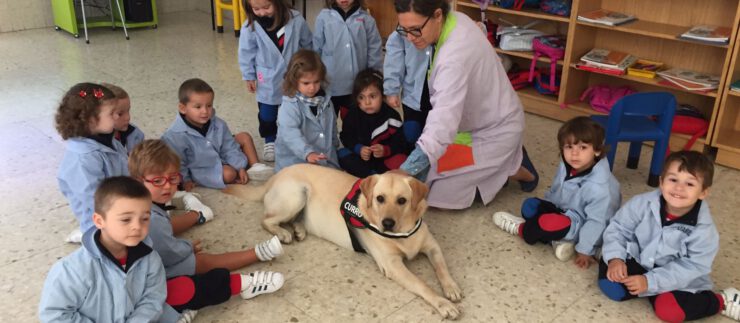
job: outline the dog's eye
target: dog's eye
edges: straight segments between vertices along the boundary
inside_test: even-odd
[[[376,197],[377,202],[382,204],[383,202],[384,204],[385,200],[384,196],[380,195]]]
[[[402,197],[401,197],[397,199],[397,203],[400,205],[404,205],[407,201],[406,198]]]

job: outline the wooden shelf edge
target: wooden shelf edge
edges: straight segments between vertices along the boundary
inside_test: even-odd
[[[730,167],[735,169],[740,170],[740,149],[732,149],[734,150],[723,149],[723,147],[718,147],[715,163],[720,165]]]
[[[733,91],[729,89],[727,89],[727,91],[728,95],[740,97],[740,91]]]
[[[715,47],[727,49],[729,48],[729,44],[715,44],[707,42],[703,42],[695,41],[679,38],[680,34],[671,34],[656,32],[649,29],[634,28],[630,28],[630,22],[623,25],[616,26],[612,26],[576,20],[576,25],[615,31],[639,35],[648,37],[664,39],[705,46]],[[670,26],[670,28],[687,30],[691,27],[685,27],[674,25],[658,23],[652,23],[658,25]]]
[[[708,92],[701,92],[688,90],[678,87],[671,86],[667,85],[659,84],[660,77],[656,75],[656,78],[647,78],[628,75],[615,75],[595,72],[583,70],[576,68],[576,64],[571,64],[570,66],[572,69],[593,74],[604,75],[611,77],[618,78],[640,83],[658,87],[666,89],[672,90],[704,96],[716,98],[718,94],[716,90]]]
[[[517,10],[507,9],[499,7],[493,5],[489,5],[486,11],[503,13],[512,15],[523,16],[540,19],[569,23],[571,18],[567,17],[564,17],[545,13],[538,10],[534,9],[525,8],[521,10]],[[480,6],[476,4],[468,2],[460,1],[456,1],[457,5],[460,6],[477,9],[480,10]]]

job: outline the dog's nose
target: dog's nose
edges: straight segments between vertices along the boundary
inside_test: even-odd
[[[395,222],[393,219],[389,219],[387,218],[382,220],[382,224],[385,230],[389,230],[393,228],[395,224]]]

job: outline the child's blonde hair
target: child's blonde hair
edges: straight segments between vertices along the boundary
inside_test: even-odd
[[[285,0],[266,0],[272,3],[275,8],[275,12],[273,25],[268,28],[267,27],[267,31],[271,31],[280,26],[285,26],[291,18],[291,13],[290,11],[291,7],[287,4]],[[249,3],[249,0],[243,0],[243,5],[244,11],[247,15],[247,26],[250,26],[254,31],[254,23],[258,17],[254,14],[253,6]]]
[[[91,83],[78,83],[70,88],[64,95],[55,115],[55,126],[62,138],[66,140],[75,137],[84,137],[92,135],[90,128],[90,120],[98,120],[101,106],[107,101],[117,99],[111,90],[99,84]]]
[[[118,86],[109,83],[103,82],[100,84],[111,90],[117,99],[122,99],[129,98],[129,96],[127,92],[122,88]]]
[[[165,172],[169,168],[175,166],[179,172],[180,162],[180,158],[168,145],[161,140],[149,139],[141,142],[133,149],[129,157],[128,165],[130,176],[138,179],[143,177],[148,174],[157,174]]]
[[[314,51],[306,49],[300,49],[292,57],[289,63],[287,72],[285,73],[283,85],[283,93],[289,97],[293,97],[297,91],[299,79],[306,74],[311,73],[317,73],[322,83],[326,83],[326,68],[321,60],[320,56]]]

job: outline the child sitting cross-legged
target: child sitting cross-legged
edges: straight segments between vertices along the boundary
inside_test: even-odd
[[[603,240],[602,259],[599,263],[598,286],[607,297],[618,302],[638,297],[646,297],[651,303],[658,318],[668,322],[678,322],[703,318],[720,313],[740,322],[740,291],[731,287],[719,293],[712,292],[713,285],[710,275],[714,259],[719,249],[719,235],[711,216],[708,203],[704,199],[708,196],[713,177],[714,167],[711,161],[701,153],[693,151],[679,151],[671,154],[666,158],[660,178],[659,189],[633,197],[618,211],[604,233]]]
[[[581,268],[587,268],[596,262],[595,255],[601,244],[601,238],[610,218],[614,215],[621,202],[620,186],[610,169],[608,160],[604,158],[604,129],[597,123],[587,117],[576,117],[563,124],[558,132],[558,141],[562,158],[550,190],[545,194],[544,199],[529,198],[524,201],[521,208],[522,218],[503,212],[496,212],[493,217],[494,223],[503,230],[522,237],[527,244],[552,243],[557,258],[562,261],[567,261],[576,252],[575,264]]]
[[[144,185],[129,177],[120,176],[103,179],[94,195],[94,212],[91,221],[95,225],[83,235],[81,248],[58,261],[50,270],[45,281],[39,307],[39,319],[43,322],[146,322],[158,321],[161,317],[166,296],[165,274],[160,257],[151,247],[152,241],[147,237],[150,218],[151,195]]]
[[[184,81],[178,91],[179,102],[178,107],[178,113],[172,125],[163,134],[162,139],[179,155],[181,162],[180,171],[184,178],[183,188],[187,191],[191,191],[196,184],[206,187],[220,189],[225,188],[225,184],[239,183],[246,184],[250,178],[256,180],[267,180],[273,173],[272,167],[260,163],[251,137],[248,133],[242,132],[233,136],[226,123],[215,115],[213,104],[214,100],[214,90],[205,81],[196,78]]]
[[[277,236],[256,245],[255,248],[220,254],[213,254],[202,251],[199,241],[190,241],[176,237],[175,234],[204,221],[199,212],[191,211],[181,215],[169,216],[167,207],[182,180],[179,170],[180,162],[178,155],[161,140],[145,140],[133,150],[129,159],[129,169],[131,176],[142,182],[151,193],[151,229],[149,235],[154,243],[153,248],[161,256],[168,279],[167,286],[167,303],[179,312],[186,310],[196,310],[205,306],[219,304],[226,301],[233,295],[239,294],[245,299],[276,291],[282,287],[284,280],[283,275],[279,273],[258,271],[248,274],[231,274],[230,272],[260,261],[269,261],[283,253],[283,249]]]

